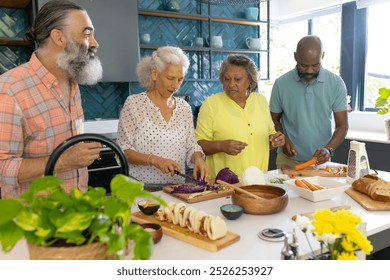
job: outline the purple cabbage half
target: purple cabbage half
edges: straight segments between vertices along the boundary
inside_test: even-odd
[[[222,169],[221,169],[218,173],[215,179],[215,183],[218,179],[219,180],[226,182],[230,184],[234,184],[239,182],[239,179],[237,175],[227,167]]]

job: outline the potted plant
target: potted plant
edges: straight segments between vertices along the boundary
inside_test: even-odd
[[[87,246],[91,244],[98,244],[103,245],[105,256],[114,255],[118,259],[122,259],[129,245],[133,240],[133,259],[149,259],[153,243],[150,233],[144,230],[141,226],[131,223],[131,208],[137,197],[142,197],[166,206],[164,201],[151,193],[143,190],[143,183],[134,180],[124,175],[116,175],[111,182],[111,196],[107,196],[105,189],[100,187],[94,188],[90,187],[86,193],[74,188],[68,194],[61,188],[61,180],[53,176],[45,176],[36,180],[30,184],[28,191],[15,198],[7,199],[0,199],[0,242],[3,252],[9,252],[20,239],[26,239],[30,249],[36,247],[41,248],[45,247],[54,248],[58,246],[62,248],[73,246]],[[76,255],[69,259],[77,259]]]
[[[378,114],[383,115],[388,114],[390,111],[390,89],[385,87],[383,87],[378,90],[378,94],[379,94],[378,98],[376,99],[375,108],[380,108],[377,112]],[[390,138],[390,119],[385,119],[385,126],[388,138],[389,140]]]

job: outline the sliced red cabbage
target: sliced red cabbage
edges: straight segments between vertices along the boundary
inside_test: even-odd
[[[202,179],[198,179],[195,185],[193,184],[184,184],[176,186],[174,186],[171,192],[172,193],[193,193],[202,192],[207,190],[215,192],[218,192],[218,188],[213,186],[210,186],[207,181],[205,181]]]

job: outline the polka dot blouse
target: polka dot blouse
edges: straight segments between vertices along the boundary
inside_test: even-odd
[[[203,152],[201,148],[196,141],[191,108],[187,102],[180,98],[175,98],[176,104],[173,114],[168,123],[165,120],[161,114],[159,109],[147,96],[145,92],[139,94],[131,95],[128,97],[123,107],[119,121],[117,137],[117,142],[123,150],[131,149],[138,152],[148,154],[153,154],[158,156],[175,160],[184,170],[186,165],[192,168],[191,158],[194,152]],[[158,169],[153,166],[139,165],[129,164],[129,171],[130,175],[147,184],[172,184],[183,183],[184,179],[178,176],[172,176],[169,174],[164,174]]]

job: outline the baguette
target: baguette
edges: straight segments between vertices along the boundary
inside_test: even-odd
[[[353,189],[367,195],[372,199],[378,201],[386,202],[390,202],[390,182],[388,182],[379,178],[375,175],[367,175],[355,181],[352,184]]]

